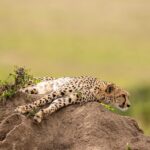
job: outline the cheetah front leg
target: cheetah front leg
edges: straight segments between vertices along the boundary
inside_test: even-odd
[[[15,109],[15,112],[18,112],[24,114],[32,111],[37,109],[38,107],[43,106],[47,103],[51,103],[53,99],[48,95],[45,95],[45,96],[37,100],[32,103],[31,103],[25,105],[19,106]]]
[[[38,100],[37,100],[32,103],[20,106],[18,106],[15,110],[15,112],[18,112],[24,114],[30,112],[30,111],[35,110],[39,107],[43,106],[48,103],[50,103],[54,100],[63,96],[67,95],[67,91],[60,90],[58,91],[53,91],[47,95],[46,95]]]
[[[39,123],[40,123],[45,115],[51,114],[58,110],[59,109],[63,107],[67,106],[71,104],[78,103],[80,103],[80,95],[77,93],[73,94],[71,94],[68,96],[60,98],[57,99],[52,102],[49,107],[46,108],[41,110],[35,114],[34,119],[36,121]]]

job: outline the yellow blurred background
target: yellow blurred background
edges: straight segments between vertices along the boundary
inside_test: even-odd
[[[14,66],[24,66],[27,68],[31,69],[32,74],[36,76],[73,76],[86,75],[95,76],[104,80],[113,82],[128,90],[131,94],[132,108],[124,115],[129,115],[137,119],[141,127],[144,128],[145,134],[150,134],[150,62],[150,0],[114,0],[110,1],[94,0],[79,1],[67,0],[40,0],[1,0],[0,3],[0,79],[3,80],[12,71]]]

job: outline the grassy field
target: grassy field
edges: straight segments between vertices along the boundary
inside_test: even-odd
[[[144,127],[146,134],[150,134],[149,124],[150,125],[149,115],[150,113],[150,90],[149,86],[150,82],[150,7],[150,1],[146,0],[115,0],[109,1],[89,0],[83,1],[63,0],[59,1],[49,0],[38,1],[32,0],[28,1],[10,0],[1,0],[0,5],[0,79],[5,79],[7,74],[12,71],[14,65],[25,66],[31,69],[33,74],[37,76],[42,76],[46,75],[55,76],[70,76],[87,75],[96,76],[105,80],[114,82],[127,89],[131,92],[133,107],[130,111],[129,114],[137,119],[142,127]]]

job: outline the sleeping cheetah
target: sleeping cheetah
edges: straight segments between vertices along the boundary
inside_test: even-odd
[[[15,111],[23,114],[26,113],[43,106],[47,104],[49,104],[50,105],[46,108],[42,109],[37,112],[34,117],[34,120],[40,123],[45,115],[54,113],[54,112],[63,107],[67,106],[71,104],[82,103],[91,102],[95,101],[113,105],[114,106],[123,111],[127,110],[129,106],[130,108],[129,96],[128,92],[122,89],[114,84],[91,77],[64,77],[62,78],[44,78],[40,83],[21,89],[21,91],[30,94],[44,94],[44,96],[40,99],[33,102],[33,103],[17,107]]]

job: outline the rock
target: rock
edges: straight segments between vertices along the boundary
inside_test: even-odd
[[[150,150],[150,137],[144,136],[143,131],[139,127],[135,120],[129,117],[124,117],[109,111],[104,108],[100,104],[95,102],[86,104],[81,106],[79,105],[72,105],[67,107],[60,110],[48,117],[39,124],[34,123],[31,117],[29,117],[15,113],[14,112],[15,107],[19,105],[24,104],[28,99],[28,102],[37,98],[35,97],[29,100],[29,98],[23,95],[18,95],[7,102],[4,107],[1,103],[0,108],[0,150],[127,150],[127,143],[132,150]]]

